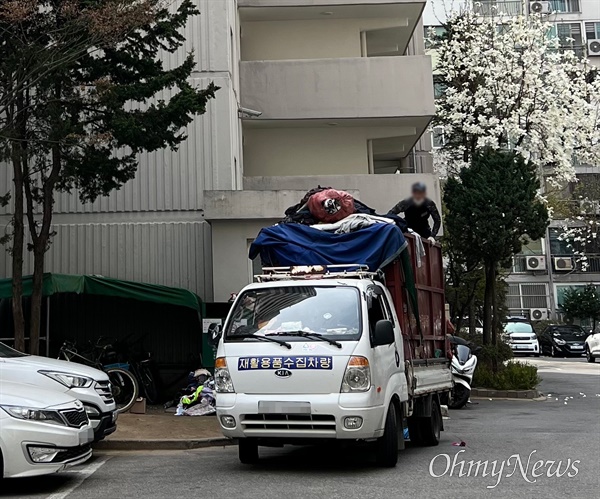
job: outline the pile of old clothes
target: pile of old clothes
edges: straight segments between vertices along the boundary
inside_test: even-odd
[[[214,381],[209,371],[205,369],[198,369],[189,374],[188,381],[187,394],[181,397],[175,414],[177,416],[195,416],[210,415],[216,413],[216,395]]]

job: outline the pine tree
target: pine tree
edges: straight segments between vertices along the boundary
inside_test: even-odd
[[[488,149],[475,154],[470,168],[462,169],[457,178],[449,178],[444,189],[444,201],[447,208],[446,226],[452,235],[455,247],[471,265],[479,261],[484,267],[485,288],[483,312],[484,334],[484,344],[496,343],[497,319],[496,283],[499,270],[510,262],[512,256],[521,251],[524,236],[534,240],[543,236],[549,223],[547,209],[544,203],[538,199],[540,184],[534,167],[513,153]]]

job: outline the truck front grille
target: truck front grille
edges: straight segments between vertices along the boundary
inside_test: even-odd
[[[278,414],[247,414],[242,416],[241,423],[246,431],[263,430],[289,431],[294,433],[303,432],[311,433],[320,432],[335,434],[336,424],[334,415],[318,415]]]
[[[95,381],[95,389],[97,393],[98,393],[105,403],[110,404],[114,402],[113,394],[112,393],[112,389],[109,381]]]

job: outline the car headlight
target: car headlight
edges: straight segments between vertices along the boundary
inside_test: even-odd
[[[225,357],[220,357],[215,360],[215,372],[214,376],[215,382],[215,386],[217,393],[234,393],[235,391],[231,377],[227,365]]]
[[[341,392],[343,393],[364,392],[369,390],[371,385],[370,374],[370,369],[368,359],[358,356],[352,356],[349,360],[344,374],[341,388]]]
[[[533,336],[532,334],[530,339],[532,340],[536,340],[537,339],[537,335],[534,334]]]
[[[17,419],[35,421],[64,426],[68,426],[65,421],[57,411],[51,410],[44,410],[15,406],[8,406],[0,406],[7,414]]]
[[[60,372],[46,371],[38,371],[39,373],[44,375],[56,381],[69,388],[87,388],[91,386],[94,381],[92,378],[65,373]]]
[[[562,339],[558,338],[555,338],[554,341],[557,345],[565,345],[566,343],[566,341]]]

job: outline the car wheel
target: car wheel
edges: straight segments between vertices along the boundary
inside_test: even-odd
[[[258,449],[258,445],[257,441],[249,438],[241,438],[238,443],[239,451],[239,459],[241,463],[246,464],[254,464],[258,462],[259,458]]]
[[[596,362],[595,361],[595,357],[593,357],[591,352],[589,348],[590,347],[586,345],[585,353],[587,361],[587,362],[592,363]]]
[[[386,417],[383,436],[376,441],[376,460],[378,465],[385,467],[395,467],[398,459],[398,425],[396,408],[393,403],[390,403]]]

